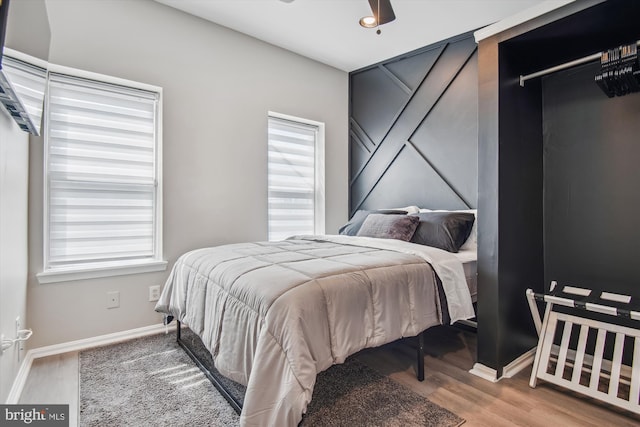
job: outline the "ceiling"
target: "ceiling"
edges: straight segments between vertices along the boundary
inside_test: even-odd
[[[160,0],[156,1],[265,41],[345,71],[352,71],[445,39],[463,33],[482,27],[541,4],[565,4],[567,0],[391,0],[397,20],[379,27],[383,32],[377,36],[375,29],[364,29],[358,23],[360,18],[371,13],[368,0]]]

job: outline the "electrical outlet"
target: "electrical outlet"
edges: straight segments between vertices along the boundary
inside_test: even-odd
[[[157,301],[159,300],[160,294],[160,285],[156,285],[152,286],[149,286],[149,300],[150,302]]]
[[[120,296],[119,291],[110,291],[112,292],[107,292],[107,307],[108,309],[113,308],[118,308],[120,304]]]

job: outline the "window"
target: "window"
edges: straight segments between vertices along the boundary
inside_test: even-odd
[[[281,240],[296,234],[324,234],[324,125],[325,124],[269,112],[268,127],[268,222],[269,240]]]
[[[44,272],[38,275],[40,282],[46,282],[162,270],[167,266],[162,259],[161,220],[161,92],[159,88],[135,88],[131,82],[124,85],[98,81],[93,74],[86,73],[91,79],[56,73],[49,73],[45,110],[45,207],[44,230]],[[117,80],[104,76],[96,76],[101,80]]]

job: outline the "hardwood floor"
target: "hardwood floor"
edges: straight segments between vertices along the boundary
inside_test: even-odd
[[[475,363],[476,345],[476,334],[451,327],[438,327],[427,330],[425,340],[425,382],[416,381],[414,363],[415,351],[405,343],[392,343],[383,347],[363,352],[361,357],[367,364],[441,406],[466,419],[464,427],[535,426],[543,427],[556,426],[568,427],[573,426],[640,426],[640,417],[541,381],[535,389],[529,387],[530,368],[524,370],[512,378],[492,383],[468,373]]]
[[[79,363],[78,352],[70,352],[64,354],[51,356],[34,360],[19,401],[22,404],[69,404],[69,427],[78,426],[79,375]]]
[[[358,358],[372,367],[439,405],[450,410],[466,420],[464,427],[537,426],[541,427],[556,426],[568,427],[575,426],[640,426],[640,417],[606,405],[543,382],[533,389],[528,386],[530,369],[526,369],[513,378],[491,383],[468,373],[475,361],[476,347],[476,334],[452,327],[436,327],[426,332],[425,382],[417,382],[415,375],[415,352],[408,343],[396,342],[379,348],[364,350]],[[78,426],[78,352],[35,360],[19,403],[70,403],[71,426]]]

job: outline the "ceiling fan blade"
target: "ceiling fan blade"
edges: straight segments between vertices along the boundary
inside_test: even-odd
[[[390,0],[368,0],[374,16],[379,24],[377,25],[382,25],[392,21],[396,19]],[[380,15],[378,17],[378,10]]]

